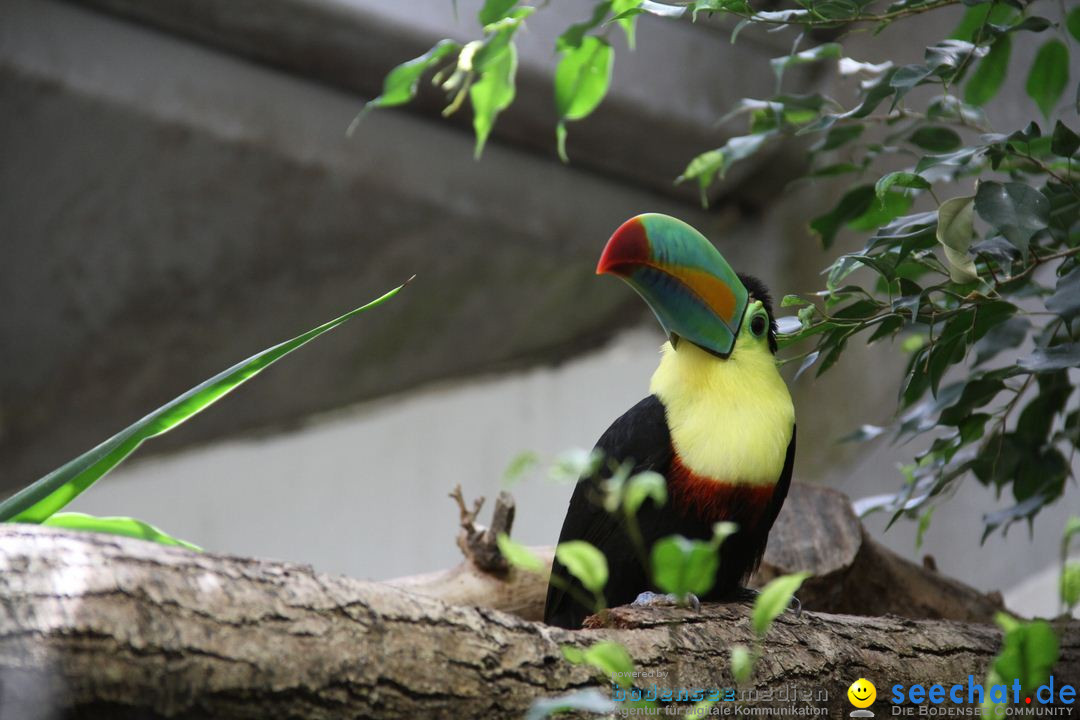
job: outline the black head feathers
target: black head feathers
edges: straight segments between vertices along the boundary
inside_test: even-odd
[[[774,355],[778,351],[777,338],[777,325],[773,309],[771,296],[767,287],[757,278],[748,274],[738,273],[738,277],[751,296],[751,300],[761,301],[767,313],[769,320],[769,326],[768,339],[770,350]]]

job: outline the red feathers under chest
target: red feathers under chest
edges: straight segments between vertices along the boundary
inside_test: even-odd
[[[672,506],[685,514],[694,516],[707,523],[726,521],[737,522],[742,529],[751,529],[758,525],[770,507],[774,490],[773,485],[755,485],[739,484],[703,477],[694,473],[682,463],[675,453],[667,478],[669,494]]]

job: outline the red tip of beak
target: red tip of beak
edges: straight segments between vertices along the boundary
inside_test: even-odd
[[[622,224],[609,239],[602,253],[596,269],[596,274],[610,273],[620,275],[628,275],[634,267],[644,264],[651,258],[650,244],[646,230],[639,217],[634,217]]]

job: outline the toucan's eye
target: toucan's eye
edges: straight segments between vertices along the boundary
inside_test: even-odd
[[[753,335],[760,337],[764,334],[768,324],[765,316],[761,315],[757,315],[752,318],[750,328]]]

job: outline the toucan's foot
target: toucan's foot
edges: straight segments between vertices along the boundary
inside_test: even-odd
[[[700,611],[700,600],[692,593],[688,593],[685,598],[680,598],[673,594],[663,594],[647,591],[639,594],[632,604],[633,606],[642,607],[655,607],[666,606],[689,607],[696,611]]]

